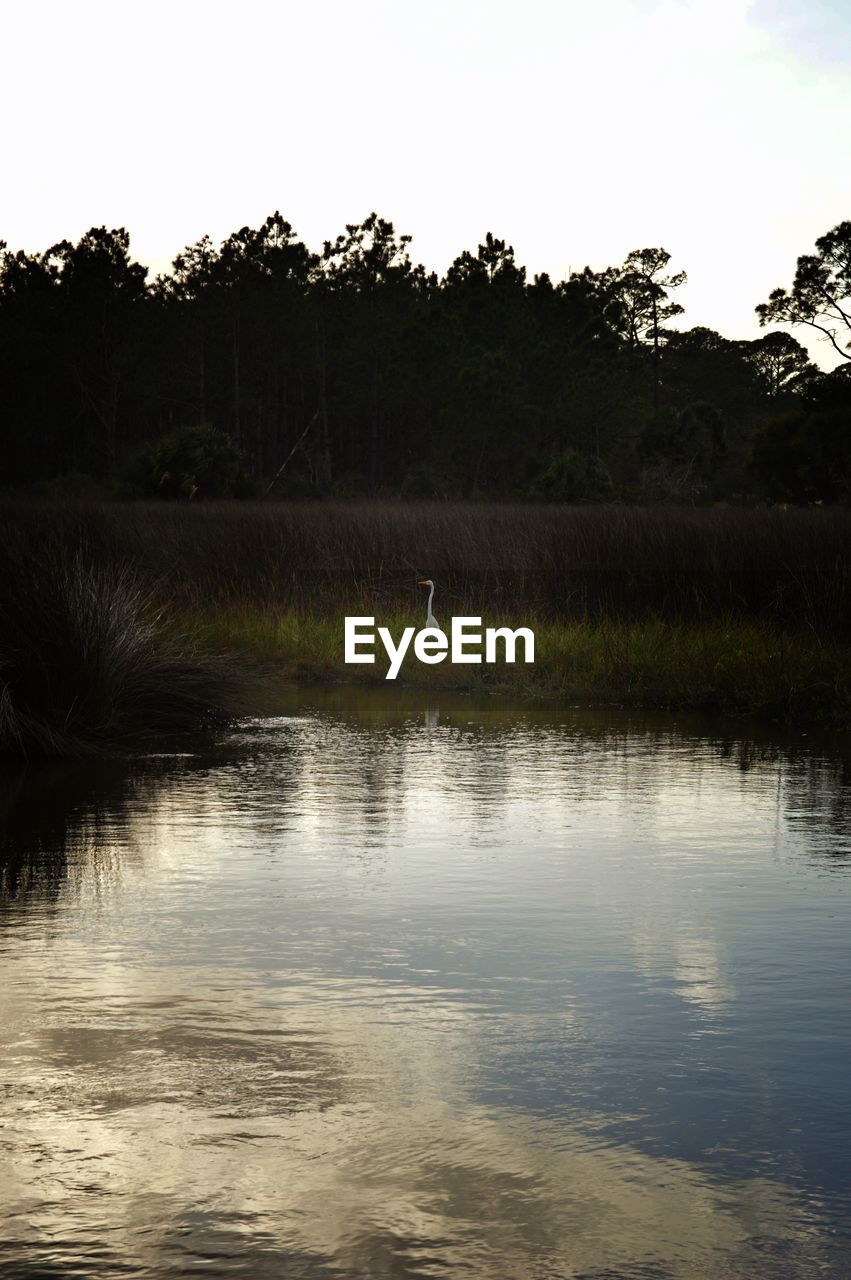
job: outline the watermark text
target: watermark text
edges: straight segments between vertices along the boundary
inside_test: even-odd
[[[523,660],[526,664],[534,663],[535,637],[531,628],[489,627],[483,630],[481,617],[459,616],[452,618],[450,635],[440,628],[425,628],[418,630],[412,626],[404,628],[397,644],[387,626],[376,627],[374,616],[346,616],[345,621],[344,661],[348,664],[374,664],[376,660],[375,650],[379,639],[390,663],[385,677],[391,681],[397,677],[413,639],[413,653],[417,660],[430,665],[439,663],[450,657],[452,664],[495,664],[501,652],[506,662],[513,665],[517,659],[518,645],[522,644]]]

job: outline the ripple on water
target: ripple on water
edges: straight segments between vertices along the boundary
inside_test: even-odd
[[[0,1267],[7,1276],[447,1277],[842,1277],[851,1235],[847,1067],[851,1030],[849,774],[842,746],[654,717],[439,701],[382,691],[295,697],[283,714],[247,722],[213,752],[153,754],[142,761],[10,774],[0,780],[0,1021],[5,1035],[0,1075]]]

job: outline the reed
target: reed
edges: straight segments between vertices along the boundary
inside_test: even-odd
[[[726,618],[754,619],[827,637],[845,636],[851,611],[851,511],[843,508],[790,509],[379,503],[39,504],[10,502],[0,516],[0,540],[12,536],[34,547],[47,538],[71,552],[80,550],[95,564],[130,565],[171,604],[207,608],[227,601],[329,616],[363,608],[368,612],[416,606],[418,577],[435,578],[443,614],[492,612],[519,620],[526,615],[562,620],[657,618],[701,623]]]

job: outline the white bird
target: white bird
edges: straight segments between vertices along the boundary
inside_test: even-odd
[[[432,603],[435,587],[434,581],[430,580],[419,580],[418,585],[424,585],[430,587],[427,609],[427,616],[426,627],[429,628],[439,629],[439,625],[432,612]]]

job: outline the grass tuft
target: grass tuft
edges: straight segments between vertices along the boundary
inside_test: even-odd
[[[55,546],[27,559],[10,555],[7,545],[0,574],[0,753],[20,755],[73,755],[109,746],[127,748],[153,738],[159,739],[209,724],[225,715],[231,683],[230,664],[162,626],[152,593],[127,566],[93,565],[78,551],[69,554]]]

